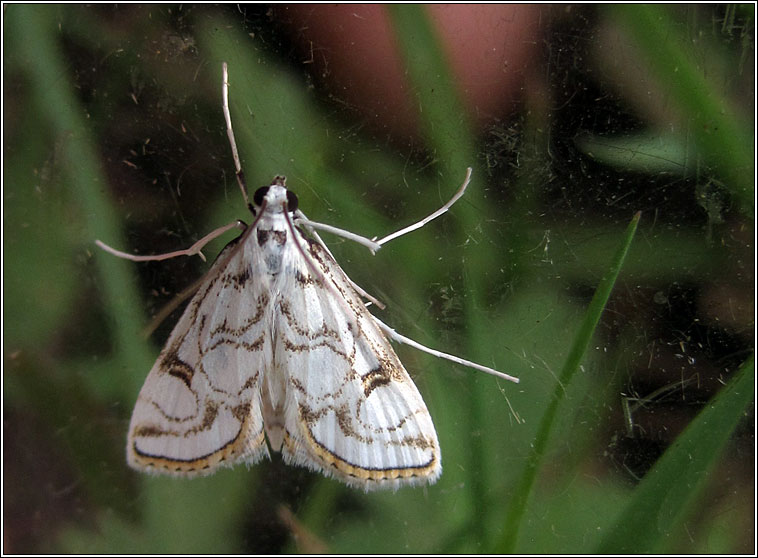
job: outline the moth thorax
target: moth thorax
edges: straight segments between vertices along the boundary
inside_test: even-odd
[[[297,210],[298,204],[298,200],[296,195],[284,186],[285,176],[275,176],[272,185],[259,188],[254,194],[253,201],[256,207],[262,207],[265,199],[268,203],[268,207],[276,211],[285,209],[289,212],[293,212]]]

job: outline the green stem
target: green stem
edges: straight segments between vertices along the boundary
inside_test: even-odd
[[[553,428],[558,408],[564,398],[565,390],[578,370],[588,347],[632,242],[640,219],[639,211],[633,218],[626,231],[623,240],[616,253],[606,274],[601,281],[585,314],[584,319],[565,362],[549,404],[541,420],[535,439],[532,452],[529,457],[515,493],[510,500],[503,535],[494,552],[508,554],[514,552],[518,539],[520,527],[537,474],[548,444],[550,433]]]

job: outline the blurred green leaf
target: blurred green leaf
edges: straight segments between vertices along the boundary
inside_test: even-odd
[[[462,229],[470,233],[477,229],[482,230],[487,220],[483,191],[484,175],[477,166],[476,143],[466,109],[460,99],[456,78],[451,69],[428,15],[426,6],[409,4],[392,4],[387,7],[396,41],[399,46],[415,98],[419,108],[417,115],[422,136],[443,177],[462,176],[468,166],[474,168],[472,183],[467,192],[467,204],[456,208],[455,212],[459,217]],[[486,500],[483,469],[484,449],[481,436],[468,436],[465,454],[469,456],[466,472],[467,484],[471,497],[470,506],[485,514]],[[468,296],[464,309],[467,346],[471,347],[486,327],[479,320],[478,308],[486,297],[483,278],[475,274],[464,274],[462,288]],[[468,382],[471,388],[464,401],[468,402],[464,412],[470,431],[476,432],[483,428],[486,422],[481,405],[481,389],[472,377]],[[491,256],[485,246],[471,245],[465,255],[469,269],[482,270]],[[467,527],[475,540],[482,540],[485,534],[483,523],[475,519],[475,514],[470,514]],[[479,358],[480,354],[471,354],[471,358]]]
[[[578,147],[589,157],[599,162],[622,170],[635,172],[656,173],[666,172],[678,175],[690,174],[694,167],[694,161],[689,152],[686,143],[676,136],[667,136],[659,134],[627,135],[620,137],[600,137],[587,134],[578,137],[575,141]]]
[[[446,59],[439,40],[427,15],[427,9],[424,5],[404,4],[391,4],[386,7],[391,18],[394,35],[400,46],[414,94],[420,108],[418,116],[423,136],[438,165],[448,174],[458,175],[476,163],[476,145],[466,110],[459,97],[456,80]],[[473,200],[479,199],[482,194],[475,194]]]
[[[597,554],[633,554],[665,552],[669,536],[692,508],[706,483],[714,479],[719,457],[738,423],[746,417],[754,396],[754,366],[752,356],[740,369],[735,376],[688,426],[660,459],[636,489],[630,501],[612,528],[605,535],[597,550]]]
[[[530,495],[554,425],[559,404],[563,401],[566,390],[581,364],[622,266],[634,238],[640,218],[640,213],[636,213],[629,225],[608,270],[600,282],[588,307],[580,328],[575,338],[570,352],[558,377],[553,396],[541,420],[535,439],[532,453],[529,457],[522,476],[517,485],[516,491],[507,507],[508,511],[502,537],[498,544],[498,552],[511,553],[517,544],[520,528]]]
[[[4,168],[4,190],[3,248],[5,261],[10,263],[3,270],[3,319],[14,327],[4,328],[4,340],[9,350],[32,350],[51,341],[72,309],[77,283],[75,252],[71,250],[71,243],[79,234],[76,209],[67,199],[65,187],[60,178],[60,162],[49,156],[43,134],[37,135],[32,132],[40,122],[36,117],[24,113],[23,134],[26,138],[12,138],[28,147],[24,151],[7,153]]]
[[[15,29],[14,36],[34,93],[33,99],[39,112],[45,116],[56,137],[61,141],[61,155],[67,193],[78,206],[85,225],[80,231],[88,236],[79,237],[79,251],[90,250],[98,252],[96,260],[101,275],[106,305],[110,315],[118,358],[129,371],[149,370],[151,359],[142,343],[136,343],[142,318],[133,276],[126,262],[95,249],[94,242],[95,238],[106,239],[115,245],[121,236],[115,225],[118,221],[105,195],[105,182],[95,149],[96,142],[83,118],[83,109],[73,94],[74,88],[67,78],[67,67],[61,56],[61,50],[55,38],[57,25],[55,6],[38,5],[22,6],[11,6],[6,24]],[[113,374],[114,393],[121,397],[133,392],[139,385],[132,374]]]
[[[251,480],[255,478],[246,468],[241,467],[234,471],[224,470],[212,476],[192,480],[143,476],[142,516],[139,525],[128,524],[123,518],[108,512],[101,513],[97,531],[90,532],[79,529],[68,529],[60,537],[60,548],[62,552],[77,554],[231,554],[239,551],[238,533],[242,526],[242,518],[239,512],[244,507],[253,487]]]
[[[730,100],[721,95],[691,56],[687,39],[681,35],[671,13],[671,6],[644,4],[618,4],[608,8],[623,28],[631,32],[646,56],[646,63],[654,70],[665,93],[670,93],[672,98],[687,120],[689,132],[706,162],[711,166],[738,201],[746,214],[752,214],[754,195],[754,165],[755,159],[752,138],[755,130],[750,126],[751,120],[739,114]]]

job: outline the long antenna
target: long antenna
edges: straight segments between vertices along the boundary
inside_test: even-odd
[[[373,239],[377,244],[382,245],[392,240],[422,227],[433,220],[447,212],[454,203],[463,196],[471,178],[472,170],[469,166],[463,184],[450,200],[446,204],[430,215],[419,221],[400,230],[386,236],[378,240],[375,238]]]
[[[246,205],[250,208],[250,203],[243,171],[242,170],[240,160],[232,126],[228,100],[228,91],[229,87],[228,78],[228,70],[227,63],[223,61],[223,84],[222,89],[223,109],[227,130],[227,134],[231,147],[235,165],[236,177]]]

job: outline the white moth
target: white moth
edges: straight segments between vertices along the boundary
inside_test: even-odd
[[[216,230],[187,250],[156,256],[135,256],[115,250],[97,240],[100,247],[118,256],[140,262],[196,253],[211,239],[236,226],[245,231],[223,249],[198,287],[142,387],[130,422],[127,450],[128,465],[142,471],[189,477],[212,473],[220,467],[255,463],[272,451],[281,452],[285,462],[309,468],[366,490],[435,482],[441,473],[441,456],[436,432],[424,401],[385,335],[436,355],[513,381],[517,379],[480,365],[421,346],[391,330],[369,312],[363,298],[379,304],[353,283],[339,266],[314,229],[327,230],[365,244],[373,250],[441,215],[462,195],[470,179],[471,168],[462,187],[446,205],[422,221],[377,241],[308,220],[297,208],[297,197],[286,188],[284,176],[276,176],[270,186],[259,189],[249,203],[229,115],[227,67],[224,63],[223,93],[225,118],[241,190],[255,219],[249,227],[238,221]]]

